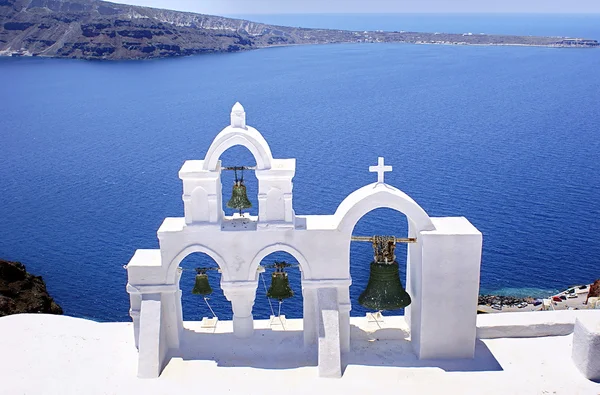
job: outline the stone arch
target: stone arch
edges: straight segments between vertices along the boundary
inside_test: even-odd
[[[409,225],[409,232],[416,234],[417,233],[424,230],[435,230],[435,226],[426,212],[411,198],[403,192],[395,188],[385,184],[378,183],[365,186],[350,194],[338,207],[334,215],[336,221],[337,229],[344,233],[351,234],[356,224],[364,215],[373,210],[379,208],[389,208],[400,212],[407,216]]]
[[[310,266],[307,260],[301,252],[294,247],[287,244],[277,243],[265,247],[258,252],[253,259],[249,269],[249,276],[248,280],[251,281],[255,280],[257,270],[261,261],[269,255],[276,252],[285,252],[293,256],[299,263],[302,273],[302,278],[311,278]]]
[[[422,291],[420,285],[422,262],[421,241],[418,236],[421,231],[434,231],[435,227],[430,217],[415,201],[402,191],[383,183],[374,183],[361,188],[350,194],[339,206],[334,215],[334,223],[339,231],[348,239],[348,248],[350,243],[350,238],[357,223],[366,214],[378,208],[390,208],[403,214],[407,217],[409,237],[417,237],[417,243],[408,245],[406,260],[406,281],[405,286],[412,299],[412,304],[405,309],[405,317],[411,328],[411,333],[417,344],[420,340],[421,305]],[[349,318],[345,318],[345,323],[341,331],[343,349],[349,349],[350,341]],[[349,286],[346,295],[348,302],[350,299]],[[348,273],[350,269],[350,262],[348,262]]]
[[[347,255],[348,259],[346,269],[351,282],[348,288],[348,297],[354,313],[363,316],[367,313],[372,311],[359,304],[359,298],[362,292],[366,290],[371,278],[371,262],[373,262],[373,248],[371,243],[352,243],[349,235],[371,236],[376,235],[394,235],[398,237],[413,237],[410,233],[411,224],[406,214],[398,210],[387,207],[378,207],[363,214],[349,232],[344,234]],[[410,249],[418,244],[414,243],[405,244],[401,243],[396,245],[394,257],[398,265],[400,281],[408,292],[408,282],[410,275],[409,271]],[[399,310],[385,311],[385,315],[400,315]],[[371,216],[378,221],[374,222],[367,220]],[[368,226],[361,228],[360,224]]]
[[[273,159],[270,147],[260,132],[251,127],[241,128],[232,127],[230,126],[221,131],[213,141],[207,153],[203,163],[203,170],[215,171],[217,167],[220,156],[229,148],[239,145],[246,147],[252,154],[256,160],[257,170],[267,170],[271,169]]]
[[[222,278],[227,279],[229,278],[226,264],[224,259],[217,253],[213,250],[201,244],[193,244],[185,247],[170,261],[167,270],[167,284],[173,284],[177,282],[177,269],[182,261],[188,256],[193,253],[200,252],[206,254],[216,262],[222,274]]]

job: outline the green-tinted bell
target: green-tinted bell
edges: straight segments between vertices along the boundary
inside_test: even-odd
[[[230,200],[228,201],[227,206],[229,208],[242,210],[243,209],[251,208],[252,205],[248,198],[245,185],[241,181],[237,181],[233,187],[232,196]]]
[[[293,290],[290,288],[289,283],[288,274],[285,272],[279,271],[272,274],[272,280],[271,285],[267,292],[267,297],[280,300],[290,298],[294,296]]]
[[[195,283],[194,287],[192,291],[192,294],[203,295],[208,295],[212,293],[212,289],[209,283],[208,276],[208,275],[204,273],[200,273],[196,275]]]
[[[406,307],[412,302],[410,296],[403,287],[399,277],[399,268],[398,264],[395,260],[392,264],[372,262],[370,266],[370,277],[366,289],[360,296],[358,300],[359,304],[369,309],[378,311],[387,310],[393,310]]]

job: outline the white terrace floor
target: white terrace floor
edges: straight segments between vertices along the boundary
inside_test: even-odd
[[[344,357],[345,370],[342,379],[322,379],[317,377],[316,351],[305,353],[302,344],[301,320],[287,320],[285,332],[280,328],[269,329],[269,321],[256,321],[256,330],[252,339],[239,340],[233,337],[231,322],[220,322],[214,334],[212,329],[201,329],[198,322],[187,322],[181,354],[172,358],[159,379],[136,379],[137,353],[133,343],[133,331],[131,323],[100,323],[64,316],[34,315],[17,315],[0,318],[0,394],[225,394],[365,394],[418,393],[425,394],[600,394],[600,385],[584,378],[571,361],[572,335],[530,338],[501,338],[478,340],[475,360],[420,361],[415,358],[404,330],[384,327],[404,325],[402,317],[387,318],[383,329],[376,329],[363,318],[352,318],[352,351]],[[540,320],[547,313],[497,313],[494,318],[486,317],[489,331],[490,320],[513,321]]]

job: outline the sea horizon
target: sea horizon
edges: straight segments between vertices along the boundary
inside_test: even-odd
[[[215,135],[228,124],[231,107],[237,100],[245,106],[249,124],[263,133],[276,158],[297,158],[297,169],[294,181],[294,207],[297,215],[332,214],[343,199],[354,190],[374,181],[368,169],[382,155],[395,169],[385,180],[407,193],[432,216],[464,216],[484,233],[480,294],[540,292],[532,297],[548,296],[575,284],[589,284],[599,277],[597,259],[600,255],[598,207],[594,200],[600,183],[599,140],[600,50],[527,47],[499,47],[378,44],[327,45],[279,47],[268,50],[141,61],[94,62],[64,59],[0,58],[0,83],[6,89],[0,126],[0,144],[4,148],[0,163],[0,216],[5,224],[0,242],[0,258],[23,262],[29,271],[46,279],[49,292],[69,315],[103,321],[128,321],[125,266],[137,248],[159,248],[155,233],[165,217],[183,217],[179,169],[185,160],[202,159]],[[298,21],[306,25],[328,23],[330,28],[380,26],[378,31],[400,26],[451,28],[464,32],[482,25],[501,30],[503,34],[575,32],[568,35],[600,39],[600,25],[595,18],[564,17],[534,18],[526,27],[520,18],[432,18],[398,18],[388,15],[342,18],[337,14],[326,18],[310,16]],[[406,218],[398,213],[381,209],[362,218],[355,231],[361,234],[406,234]],[[352,316],[366,313],[355,301],[368,279],[369,247],[352,245]],[[181,284],[184,294],[184,319],[193,321],[209,314],[203,301],[190,295],[194,277],[186,271]],[[214,308],[221,319],[230,319],[230,306],[219,290],[218,276],[211,275]],[[232,149],[224,154],[225,165],[253,164],[248,151]],[[257,320],[271,315],[261,280],[254,309]],[[284,304],[285,315],[294,319],[302,315],[302,299],[298,297]],[[186,269],[215,263],[196,253],[181,264]],[[256,214],[256,178],[249,176],[248,193]],[[289,273],[295,295],[301,295],[298,270]],[[405,252],[401,248],[397,254],[404,284]],[[223,180],[224,200],[228,199],[230,179]],[[282,253],[268,259],[292,259]],[[292,18],[268,15],[274,21]]]
[[[295,27],[352,30],[374,30],[395,31],[400,26],[407,26],[400,30],[408,31],[434,33],[474,33],[544,36],[577,37],[600,40],[600,13],[570,13],[566,14],[550,13],[433,13],[352,13],[274,14],[231,14],[222,16],[232,18],[249,20],[255,22]],[[587,32],[589,36],[582,36]]]

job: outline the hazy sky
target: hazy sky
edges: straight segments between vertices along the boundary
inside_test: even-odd
[[[600,13],[600,0],[111,0],[114,2],[210,14],[223,15],[246,14],[309,13],[351,13],[438,12],[486,12],[557,13]]]

